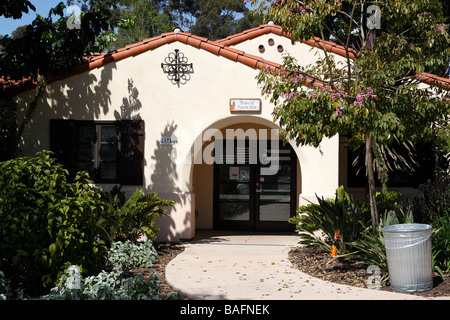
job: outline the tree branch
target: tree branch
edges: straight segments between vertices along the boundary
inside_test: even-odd
[[[347,62],[347,67],[348,81],[346,90],[347,90],[348,93],[350,89],[351,74],[352,74],[348,47],[350,42],[351,34],[352,29],[353,25],[354,16],[356,8],[356,4],[355,4],[352,9],[352,11],[350,19],[350,24],[347,39],[346,45],[343,47],[345,47]]]
[[[333,81],[334,76],[333,69],[330,59],[330,58],[327,51],[324,35],[322,27],[320,27],[320,31],[323,45],[323,50],[327,64],[329,69],[329,73],[330,79],[329,84],[331,85],[332,89],[337,91],[338,90],[334,84],[334,79]]]

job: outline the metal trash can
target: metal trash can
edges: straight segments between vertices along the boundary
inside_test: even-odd
[[[406,224],[398,224],[387,226],[382,229],[384,237],[389,274],[392,290],[403,292],[426,291],[433,288],[432,270],[431,235],[432,229],[431,225],[426,224],[408,223]]]

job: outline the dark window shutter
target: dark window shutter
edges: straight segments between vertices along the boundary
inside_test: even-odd
[[[76,129],[74,120],[50,119],[50,150],[54,152],[55,156],[59,163],[63,164],[69,172],[69,178],[74,178],[76,171],[77,147],[77,141]]]
[[[145,127],[144,120],[122,120],[119,124],[120,134],[119,163],[117,175],[119,183],[123,185],[143,185],[144,181],[144,161]]]

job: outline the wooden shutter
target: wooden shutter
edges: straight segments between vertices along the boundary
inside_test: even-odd
[[[119,157],[117,177],[118,177],[118,182],[123,185],[143,185],[144,181],[144,161],[145,127],[144,120],[121,120],[119,124],[120,136]]]
[[[77,146],[77,141],[76,128],[74,120],[50,119],[50,150],[54,152],[56,157],[59,162],[64,165],[69,172],[69,178],[74,178],[77,168],[76,164],[77,154],[78,149]]]

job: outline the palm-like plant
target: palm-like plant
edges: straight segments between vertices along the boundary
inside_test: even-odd
[[[105,234],[111,243],[118,241],[129,240],[135,243],[140,236],[145,233],[151,238],[155,238],[155,234],[160,228],[155,224],[154,220],[163,217],[167,212],[166,208],[174,205],[173,201],[160,199],[154,191],[145,195],[142,190],[135,191],[129,199],[125,199],[124,193],[116,186],[109,194],[105,194],[105,199],[106,207],[101,218],[98,223],[99,227],[103,230]]]
[[[289,221],[290,223],[297,224],[296,231],[299,232],[300,239],[299,243],[311,247],[318,247],[332,253],[331,255],[337,257],[349,255],[349,244],[358,241],[361,237],[361,233],[364,229],[364,225],[370,220],[370,215],[368,211],[364,209],[363,205],[355,203],[350,195],[341,186],[336,191],[335,200],[321,198],[316,196],[318,204],[311,203],[305,206],[301,206],[298,210],[299,215],[292,217]]]

